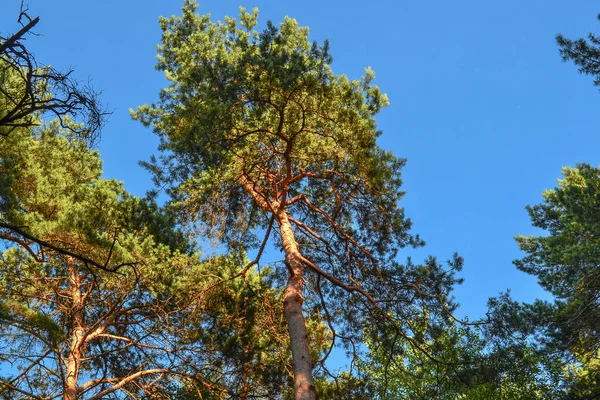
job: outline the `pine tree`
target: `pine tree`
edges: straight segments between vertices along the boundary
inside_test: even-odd
[[[460,268],[461,258],[451,259],[449,272],[432,258],[425,265],[399,264],[396,259],[399,248],[423,245],[419,237],[409,232],[411,224],[398,203],[402,197],[400,170],[405,162],[379,147],[375,116],[389,101],[373,82],[375,74],[369,67],[359,81],[332,72],[328,42],[320,45],[308,41],[308,30],[289,17],[277,27],[269,22],[262,32],[256,30],[258,11],[241,9],[239,20],[227,17],[224,22],[212,22],[209,15],[199,16],[194,1],[185,1],[182,17],[160,18],[163,34],[157,69],[164,72],[171,86],[161,91],[159,103],[140,107],[132,115],[160,135],[162,156],[147,164],[158,184],[165,185],[184,218],[233,249],[247,249],[273,239],[285,255],[284,267],[277,271],[280,281],[284,281],[283,302],[290,337],[297,399],[315,399],[312,366],[320,361],[311,359],[304,312],[318,312],[327,320],[334,342],[341,340],[351,349],[361,344],[364,326],[392,326],[395,335],[426,351],[410,328],[413,321],[425,308],[435,321],[454,308],[448,292],[456,281],[451,270]]]
[[[600,37],[592,33],[589,33],[587,39],[581,38],[573,40],[567,38],[560,34],[556,35],[556,40],[560,48],[560,54],[564,62],[573,61],[579,68],[579,72],[583,74],[594,76],[594,85],[600,86]],[[600,13],[597,18],[600,20]]]

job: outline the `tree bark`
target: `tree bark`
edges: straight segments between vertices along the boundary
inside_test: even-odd
[[[84,323],[84,312],[83,297],[81,291],[81,280],[71,260],[68,267],[71,287],[72,305],[72,324],[71,341],[69,347],[69,354],[66,363],[66,374],[64,386],[64,400],[76,400],[78,392],[78,382],[84,337],[85,330]]]
[[[309,346],[302,306],[304,299],[302,295],[303,275],[303,266],[301,260],[301,254],[285,209],[280,209],[277,213],[277,219],[280,230],[283,248],[285,255],[285,262],[290,272],[290,276],[285,289],[283,298],[284,312],[287,321],[293,359],[293,364],[295,391],[295,400],[316,400],[316,391],[312,381],[312,366]]]

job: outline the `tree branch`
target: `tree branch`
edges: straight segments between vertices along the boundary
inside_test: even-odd
[[[118,272],[119,269],[126,266],[132,266],[137,264],[137,262],[124,263],[109,267],[108,267],[80,254],[75,253],[69,250],[61,248],[41,239],[38,238],[24,231],[24,230],[17,226],[0,221],[0,228],[8,229],[18,234],[23,237],[36,243],[41,246],[54,251],[60,254],[71,257],[88,265],[90,265],[108,272]]]

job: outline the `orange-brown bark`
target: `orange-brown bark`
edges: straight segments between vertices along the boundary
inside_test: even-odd
[[[312,381],[312,365],[304,315],[302,310],[303,298],[302,294],[303,276],[303,270],[302,257],[297,243],[286,211],[284,209],[278,211],[277,216],[286,263],[290,271],[290,276],[283,296],[284,312],[288,325],[293,361],[293,365],[296,400],[316,400],[316,391]]]
[[[78,392],[78,381],[81,361],[83,354],[85,328],[84,323],[84,300],[81,291],[81,279],[71,261],[69,264],[69,277],[71,285],[72,307],[72,326],[71,339],[69,347],[69,355],[66,362],[66,372],[64,392],[63,400],[76,400]]]

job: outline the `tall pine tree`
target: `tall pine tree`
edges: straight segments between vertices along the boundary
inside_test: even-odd
[[[289,17],[277,27],[269,22],[262,32],[256,30],[258,11],[241,9],[239,20],[230,18],[214,23],[208,15],[197,15],[195,1],[185,1],[182,17],[160,18],[163,33],[157,68],[164,72],[171,85],[160,92],[160,103],[140,107],[132,115],[159,134],[163,155],[147,164],[158,184],[167,186],[182,215],[231,248],[249,248],[271,240],[284,251],[285,267],[277,271],[283,286],[283,304],[290,337],[297,399],[315,399],[312,368],[319,360],[311,360],[304,313],[314,310],[325,317],[335,341],[342,340],[350,349],[361,343],[365,325],[382,329],[391,325],[395,336],[426,352],[426,343],[413,333],[414,319],[426,309],[436,325],[453,306],[449,293],[455,281],[452,273],[432,259],[423,265],[397,263],[397,251],[406,246],[422,246],[422,240],[409,232],[411,224],[398,204],[402,197],[400,171],[405,162],[379,147],[375,116],[389,101],[373,82],[374,74],[368,67],[359,81],[332,72],[328,42],[320,45],[308,41],[308,30]],[[460,268],[461,260],[456,256],[450,263],[450,270]]]

